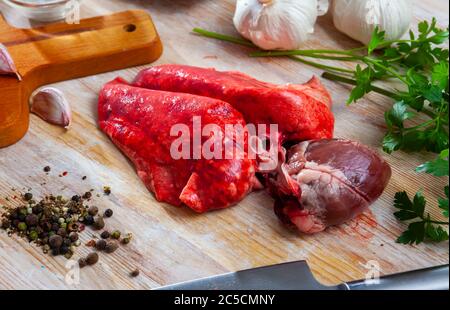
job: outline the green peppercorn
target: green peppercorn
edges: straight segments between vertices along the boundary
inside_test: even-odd
[[[34,241],[35,240],[38,238],[38,234],[37,232],[33,230],[33,231],[30,232],[28,236],[30,240]]]
[[[69,259],[73,256],[73,252],[69,251],[65,254],[64,253],[64,257],[67,259]]]
[[[108,186],[104,186],[103,189],[105,195],[110,195],[111,193],[111,188]]]
[[[132,234],[130,233],[128,233],[122,240],[122,244],[128,244],[130,243],[132,238]]]
[[[20,222],[17,227],[19,227],[17,228],[21,231],[26,231],[27,227],[26,223],[22,222]]]
[[[121,235],[121,232],[117,230],[113,231],[111,234],[111,238],[115,239],[119,239]]]

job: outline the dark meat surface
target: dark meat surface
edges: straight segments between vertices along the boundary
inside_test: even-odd
[[[355,217],[365,211],[380,196],[387,185],[391,176],[391,168],[376,152],[361,144],[353,141],[333,139],[334,140],[320,140],[303,142],[290,148],[287,154],[281,153],[282,160],[276,172],[270,174],[268,181],[270,191],[275,198],[275,212],[284,223],[295,227],[305,233],[314,233],[319,232],[330,226],[341,224]]]
[[[239,72],[222,72],[210,69],[181,65],[162,65],[151,67],[140,72],[134,81],[133,85],[150,89],[188,93],[219,99],[229,103],[242,113],[247,123],[258,124],[278,124],[282,142],[289,141],[298,142],[306,140],[332,138],[334,127],[334,117],[331,111],[331,98],[329,94],[317,78],[313,77],[308,83],[301,85],[296,84],[278,85],[259,81],[249,76]]]
[[[192,121],[194,116],[201,117],[202,125],[215,124],[221,129],[223,135],[213,135],[215,141],[222,145],[226,143],[234,143],[235,136],[225,135],[224,130],[226,124],[246,126],[241,114],[229,104],[219,100],[187,94],[156,91],[131,86],[119,78],[106,84],[100,92],[98,110],[100,127],[129,158],[134,164],[138,174],[149,190],[153,192],[158,200],[178,206],[184,204],[198,212],[204,212],[209,210],[225,208],[237,203],[249,193],[257,182],[255,176],[255,160],[250,159],[244,148],[233,148],[237,156],[233,159],[195,159],[187,158],[175,159],[171,154],[171,144],[179,137],[171,135],[172,125],[183,124],[188,126],[191,134],[187,142],[191,146],[193,129]]]

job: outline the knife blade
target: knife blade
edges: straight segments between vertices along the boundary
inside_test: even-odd
[[[157,290],[415,290],[419,289],[436,290],[449,290],[449,266],[447,265],[412,271],[382,277],[377,281],[371,281],[361,280],[340,284],[336,286],[325,286],[318,282],[313,275],[306,261],[299,261],[275,265],[244,270],[181,283],[162,287]]]

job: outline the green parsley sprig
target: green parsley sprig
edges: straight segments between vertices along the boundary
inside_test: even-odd
[[[445,222],[432,220],[429,213],[425,214],[426,200],[421,191],[417,192],[412,201],[406,192],[397,192],[395,196],[394,206],[400,210],[394,213],[397,219],[401,221],[412,221],[409,225],[407,230],[397,239],[397,242],[405,244],[418,244],[426,240],[438,242],[444,241],[449,239],[449,234],[442,228],[442,224],[448,226],[449,222]],[[416,168],[416,172],[423,172],[440,177],[449,175],[449,149],[445,149],[436,160],[428,162]],[[442,211],[444,217],[449,218],[449,185],[444,188],[445,198],[439,198],[438,203],[439,207]]]

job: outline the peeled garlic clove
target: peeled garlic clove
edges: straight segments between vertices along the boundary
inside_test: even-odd
[[[31,112],[35,114],[44,120],[52,124],[58,125],[67,128],[71,124],[72,116],[71,110],[70,106],[65,97],[61,91],[55,88],[51,87],[48,87],[37,90],[31,97]]]
[[[22,79],[21,78],[11,57],[6,47],[1,43],[0,44],[0,75],[4,74],[5,75],[15,75],[17,76],[20,81]]]

